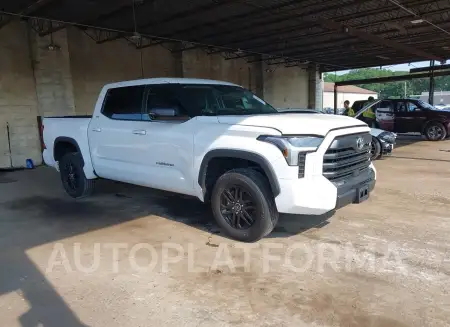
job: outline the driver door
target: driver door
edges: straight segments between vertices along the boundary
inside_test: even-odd
[[[399,101],[397,104],[397,109],[395,117],[395,126],[396,132],[401,132],[405,133],[410,132],[421,132],[421,128],[426,119],[425,113],[415,102],[406,100],[404,101]]]
[[[193,131],[193,124],[196,118],[191,119],[186,111],[176,97],[177,85],[169,84],[162,84],[158,85],[149,85],[145,97],[142,128],[146,133],[142,136],[140,145],[142,165],[146,166],[147,185],[160,189],[173,192],[194,195],[194,188],[193,157],[194,150]]]

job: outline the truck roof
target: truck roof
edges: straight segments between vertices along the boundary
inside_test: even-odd
[[[223,85],[240,86],[235,84],[223,81],[212,80],[206,79],[184,78],[151,78],[147,79],[142,79],[125,81],[107,84],[103,87],[108,89],[113,88],[129,86],[143,85],[156,84],[196,84]]]

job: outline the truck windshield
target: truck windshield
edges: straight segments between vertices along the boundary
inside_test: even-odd
[[[180,99],[183,105],[190,111],[192,116],[231,115],[244,115],[267,114],[278,113],[278,111],[251,92],[241,87],[228,85],[196,84],[182,86],[180,90]]]

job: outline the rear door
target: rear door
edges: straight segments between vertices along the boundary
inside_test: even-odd
[[[139,142],[143,136],[142,127],[142,115],[143,97],[146,86],[129,86],[110,89],[106,94],[101,113],[92,118],[88,131],[92,162],[96,173],[100,177],[132,183],[135,183],[135,172],[138,170],[140,163],[138,159],[141,154],[141,146]]]
[[[394,103],[389,100],[385,100],[380,102],[377,106],[376,111],[376,120],[379,126],[379,128],[388,131],[394,131],[395,118],[394,109]]]

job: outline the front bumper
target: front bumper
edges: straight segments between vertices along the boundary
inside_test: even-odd
[[[376,180],[376,171],[372,164],[369,168],[362,172],[357,176],[347,180],[338,182],[332,182],[322,176],[315,176],[303,178],[296,180],[280,180],[280,186],[281,192],[275,199],[278,211],[281,213],[311,215],[320,215],[343,207],[349,204],[362,202],[369,196],[370,192],[374,189]],[[366,196],[361,197],[360,190],[366,191]]]
[[[375,176],[369,168],[366,172],[362,173],[357,177],[350,180],[346,183],[337,187],[337,198],[335,210],[341,208],[349,204],[362,202],[367,199],[370,193],[374,188],[376,183]]]
[[[393,143],[389,143],[385,141],[381,140],[380,141],[382,154],[383,156],[387,156],[391,155],[394,148],[394,144]]]

